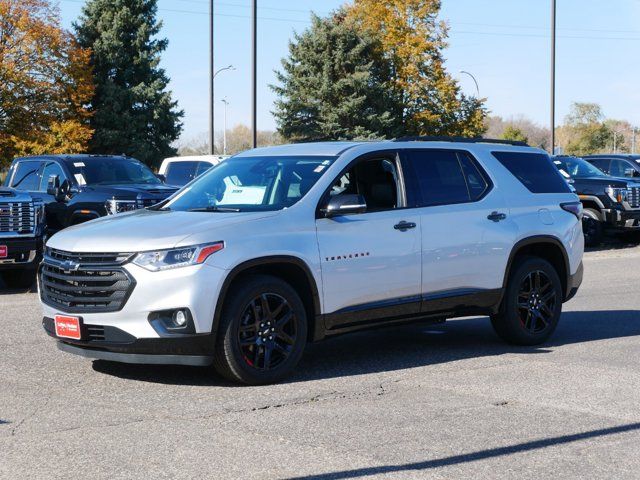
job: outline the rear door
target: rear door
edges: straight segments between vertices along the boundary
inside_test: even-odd
[[[456,304],[456,298],[473,296],[481,303],[485,301],[490,304],[501,287],[508,258],[515,236],[514,228],[509,219],[509,211],[502,196],[493,186],[492,180],[468,151],[424,149],[404,151],[407,166],[413,173],[422,226],[422,288],[425,310],[432,310],[434,304],[447,307],[449,298]]]

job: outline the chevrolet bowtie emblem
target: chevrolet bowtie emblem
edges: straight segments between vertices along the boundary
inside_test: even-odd
[[[80,267],[80,264],[70,261],[65,261],[60,264],[60,268],[64,271],[64,273],[68,274],[72,272],[78,271]]]

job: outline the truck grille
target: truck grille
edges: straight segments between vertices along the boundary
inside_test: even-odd
[[[33,202],[0,202],[0,233],[15,233],[23,235],[33,234],[35,230],[35,210]]]
[[[153,199],[149,198],[151,199],[137,199],[137,207],[140,208],[145,208],[150,207],[159,203],[163,201],[165,199]]]
[[[121,266],[125,262],[130,258],[132,254],[112,253],[72,253],[48,248],[40,272],[40,282],[41,298],[44,303],[67,313],[95,313],[114,312],[122,309],[135,286],[135,282]]]
[[[640,208],[640,187],[634,187],[628,189],[629,193],[628,201],[631,207],[634,208]]]

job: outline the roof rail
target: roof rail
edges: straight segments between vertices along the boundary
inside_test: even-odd
[[[520,141],[476,137],[470,138],[471,137],[448,136],[408,136],[394,139],[393,142],[408,142],[412,141],[435,142],[445,142],[468,143],[478,143],[501,144],[526,147],[529,146],[526,142]]]

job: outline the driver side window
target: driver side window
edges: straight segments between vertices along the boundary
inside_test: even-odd
[[[339,195],[360,194],[364,199],[367,206],[367,212],[384,211],[402,207],[404,203],[401,193],[397,165],[396,161],[385,158],[363,160],[357,163],[335,181],[330,190],[329,194],[332,198]]]
[[[42,174],[41,178],[39,191],[43,192],[47,192],[48,181],[50,176],[54,175],[58,176],[60,181],[60,186],[67,179],[61,167],[56,162],[52,162],[45,165]]]

